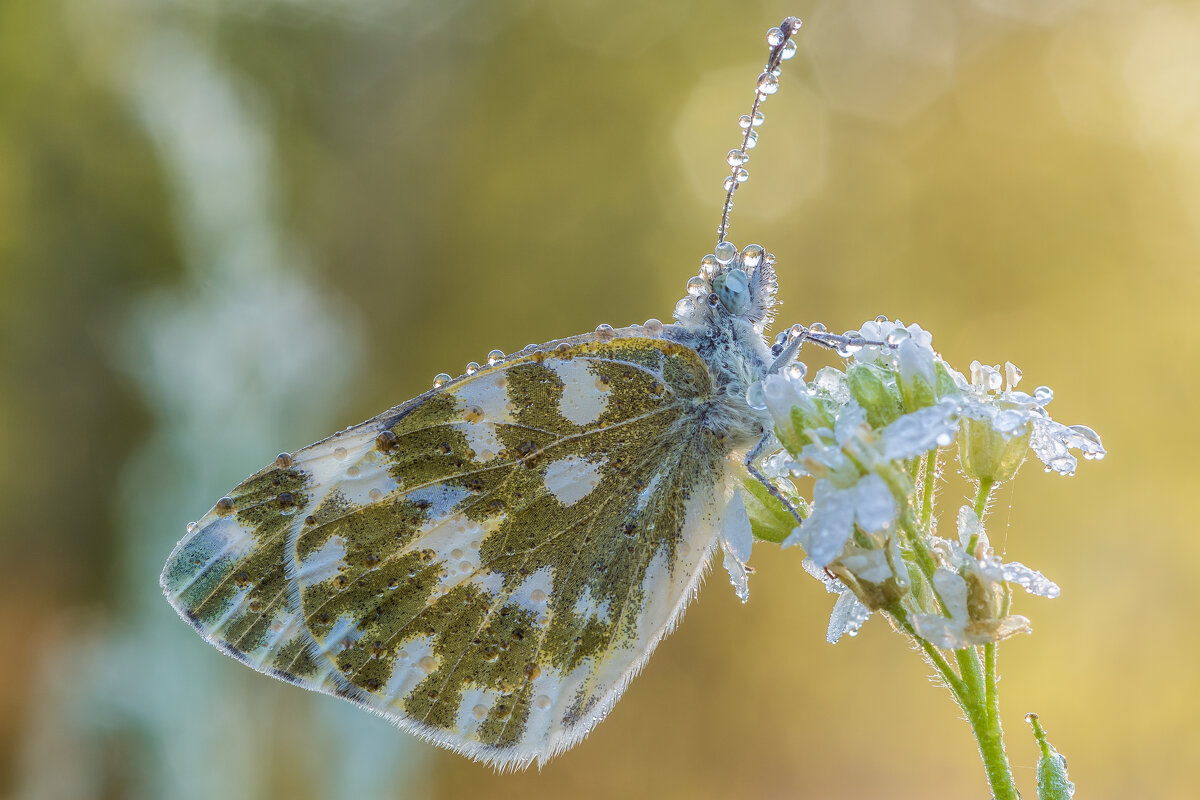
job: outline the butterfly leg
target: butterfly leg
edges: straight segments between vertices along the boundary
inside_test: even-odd
[[[768,493],[782,504],[796,520],[798,525],[803,523],[803,519],[795,507],[780,491],[775,484],[760,471],[754,464],[769,441],[774,438],[774,434],[766,430],[758,442],[747,455],[744,464],[751,475],[767,489]]]
[[[796,324],[780,335],[772,349],[775,358],[768,370],[768,374],[776,373],[791,362],[805,341],[810,341],[819,346],[840,352],[849,346],[860,348],[866,346],[877,346],[895,349],[896,346],[889,342],[866,340],[860,336],[852,342],[852,337],[830,333],[821,326],[808,327]]]

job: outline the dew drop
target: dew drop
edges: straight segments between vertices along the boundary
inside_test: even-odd
[[[686,319],[692,316],[695,310],[695,305],[691,297],[686,297],[679,300],[676,304],[674,311],[675,318]]]
[[[368,495],[371,501],[376,502],[382,499],[383,493],[378,487],[374,487],[369,490]]]
[[[338,447],[333,450],[333,455],[336,460],[342,460],[346,458],[348,454],[346,448],[342,447]]]
[[[219,499],[215,506],[215,510],[218,515],[224,516],[234,512],[235,504],[231,497],[226,496]]]
[[[757,80],[757,90],[759,95],[764,96],[774,95],[778,90],[778,78],[773,74],[769,72],[762,72]]]
[[[290,468],[293,464],[292,456],[288,453],[280,453],[275,460],[275,465],[282,469]]]
[[[198,530],[199,526],[198,522],[193,521],[188,523],[187,522],[186,531],[189,534],[195,533]]]
[[[827,332],[826,326],[820,322],[816,322],[808,327],[808,334],[823,334]],[[798,325],[794,325],[792,329],[794,333],[798,335],[799,331],[803,331],[803,326]]]
[[[795,362],[786,367],[786,374],[789,379],[795,381],[802,381],[806,378],[807,372],[807,365],[802,362]]]
[[[876,324],[882,325],[886,324],[891,320],[885,315],[878,315],[874,320]]]
[[[742,251],[741,257],[741,261],[743,268],[748,270],[757,268],[762,264],[764,253],[764,249],[759,245],[755,244],[751,244]]]
[[[772,27],[767,31],[766,40],[769,46],[773,48],[779,46],[785,42],[785,36],[782,30],[778,27]]]
[[[786,331],[782,331],[775,336],[774,343],[777,346],[782,346],[786,344],[789,338],[789,333]]]
[[[377,435],[375,445],[380,452],[390,452],[398,443],[398,438],[394,432],[390,430],[384,430]]]
[[[744,147],[745,150],[751,150],[758,146],[758,135],[756,131],[750,130],[746,137]]]
[[[736,187],[738,182],[733,175],[726,177],[723,181],[723,187],[726,192],[732,191]]]
[[[1053,400],[1054,394],[1051,388],[1043,385],[1036,388],[1033,395],[1038,405],[1045,406]]]
[[[537,603],[541,603],[546,601],[547,595],[545,591],[539,589],[535,589],[530,594],[530,601]]]
[[[749,387],[746,394],[746,402],[753,410],[766,410],[767,404],[765,394],[761,381],[755,381]]]
[[[749,177],[748,171],[744,168],[739,168],[733,176],[739,184],[747,181]]]
[[[647,335],[656,338],[662,334],[664,327],[662,322],[655,318],[650,318],[643,323],[643,328]]]
[[[699,275],[704,278],[710,281],[716,276],[720,270],[720,265],[714,254],[707,254],[700,260],[700,268]]]
[[[489,366],[495,365],[504,359],[505,355],[503,351],[498,349],[494,349],[487,354],[486,361]]]
[[[752,118],[748,115],[742,115],[739,119],[738,125],[742,130],[746,130],[752,127]]]
[[[904,341],[910,338],[909,332],[903,328],[897,327],[888,333],[885,340],[890,347],[898,347]]]
[[[706,295],[710,290],[709,282],[699,275],[691,277],[687,284],[687,293],[692,296],[696,297]],[[714,264],[716,263],[714,258]]]
[[[610,324],[599,324],[595,330],[595,335],[598,341],[603,342],[608,342],[615,338],[615,330]]]
[[[780,55],[781,60],[789,60],[793,58],[797,51],[797,46],[794,39],[789,39],[784,45]]]
[[[755,111],[753,117],[752,123],[753,127],[760,127],[765,120],[764,116],[761,111]]]
[[[476,362],[472,361],[467,364],[465,370],[465,375],[474,375],[480,369],[480,365]]]
[[[535,699],[535,704],[538,709],[544,711],[550,709],[552,702],[550,698],[546,695],[540,695]]]
[[[727,152],[726,160],[729,165],[736,167],[741,166],[746,163],[749,159],[748,155],[743,150],[737,149],[733,149]]]
[[[440,388],[452,379],[448,373],[440,373],[433,378],[433,388]]]
[[[715,259],[722,265],[728,265],[737,257],[738,253],[737,247],[732,243],[728,241],[723,241],[716,246],[714,253]]]

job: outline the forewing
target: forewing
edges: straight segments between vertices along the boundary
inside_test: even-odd
[[[674,625],[701,578],[717,538],[726,497],[725,448],[698,413],[713,389],[709,371],[693,350],[668,340],[644,338],[630,328],[606,343],[589,336],[555,342],[460,379],[279,461],[248,479],[206,515],[177,547],[163,573],[163,588],[173,604],[208,640],[262,672],[358,702],[432,741],[506,768],[545,759],[577,742],[606,714],[659,639]]]

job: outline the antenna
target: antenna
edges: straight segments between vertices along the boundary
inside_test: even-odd
[[[717,244],[724,242],[728,233],[734,194],[739,186],[750,177],[744,166],[749,160],[748,152],[757,145],[758,134],[755,129],[761,125],[764,119],[759,107],[764,99],[778,91],[778,80],[781,70],[781,62],[792,58],[796,51],[796,44],[792,37],[800,31],[802,22],[798,17],[788,16],[777,26],[767,30],[766,39],[770,49],[765,69],[757,79],[755,96],[750,113],[741,117],[738,124],[744,130],[740,147],[728,152],[726,159],[731,169],[730,175],[724,179],[725,198],[718,234]]]

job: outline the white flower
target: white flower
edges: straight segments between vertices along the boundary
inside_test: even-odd
[[[720,536],[720,543],[724,552],[723,565],[727,571],[731,582],[739,599],[744,603],[749,599],[748,576],[750,569],[747,565],[751,552],[753,536],[750,520],[740,491],[735,490],[724,511]]]
[[[1079,461],[1070,451],[1077,450],[1087,459],[1101,459],[1107,454],[1098,435],[1087,426],[1065,426],[1051,419],[1045,408],[1054,395],[1047,387],[1040,387],[1032,396],[1016,389],[1022,373],[1010,362],[1005,365],[1006,381],[998,368],[982,365],[977,361],[971,364],[972,378],[964,393],[962,416],[983,425],[969,423],[962,462],[968,475],[999,481],[1010,479],[1023,460],[1026,449],[1031,448],[1048,470],[1071,476]]]
[[[909,341],[915,350],[922,352],[931,358],[936,357],[931,345],[933,335],[916,324],[905,326],[901,320],[887,321],[885,317],[880,317],[875,320],[863,324],[858,333],[866,342],[880,342],[884,345],[865,345],[853,355],[852,360],[858,363],[877,363],[887,366],[892,365],[893,353],[892,348]]]
[[[1017,562],[1005,564],[993,553],[982,525],[970,506],[963,506],[958,513],[959,541],[950,543],[949,561],[955,569],[941,567],[934,573],[933,584],[948,614],[914,614],[911,621],[918,635],[938,647],[952,649],[998,641],[1016,634],[1031,632],[1030,620],[1020,615],[1001,615],[1006,582],[1016,583],[1029,593],[1050,598],[1058,597],[1059,587],[1039,573]]]
[[[957,573],[940,567],[933,575],[933,584],[949,616],[938,614],[915,614],[912,618],[912,624],[918,635],[937,647],[945,649],[960,649],[965,647],[999,641],[1019,633],[1029,633],[1032,629],[1029,620],[1021,615],[1010,615],[1001,619],[973,619],[968,606],[969,594],[967,581]]]
[[[813,442],[803,448],[797,459],[797,469],[816,478],[812,514],[783,544],[787,546],[802,544],[810,558],[820,567],[828,566],[841,553],[856,524],[866,533],[879,533],[892,526],[899,514],[899,505],[881,471],[894,470],[893,462],[915,457],[933,448],[951,442],[956,422],[954,402],[944,402],[901,417],[879,432],[867,425],[865,411],[856,404],[846,405],[837,418],[833,432],[826,429],[809,432]]]
[[[807,572],[822,583],[828,592],[837,596],[827,628],[827,642],[837,643],[842,636],[855,636],[872,612],[863,604],[845,584],[834,578],[824,569],[816,565],[807,558],[801,563]]]

